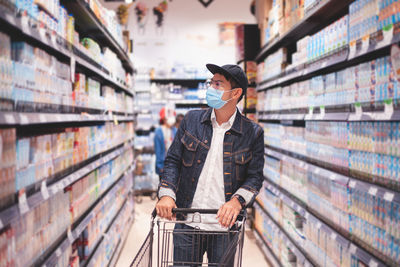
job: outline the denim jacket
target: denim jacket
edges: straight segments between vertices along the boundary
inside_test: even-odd
[[[181,208],[187,208],[191,207],[192,202],[200,175],[209,150],[213,132],[211,117],[212,108],[205,110],[195,110],[188,112],[182,121],[172,144],[167,154],[164,164],[164,172],[160,181],[159,196],[168,195],[172,197],[176,200],[176,205]],[[249,120],[238,111],[235,120],[231,129],[227,131],[224,138],[223,151],[223,163],[225,200],[229,201],[234,194],[238,194],[244,197],[247,203],[252,202],[263,184],[264,150],[264,133],[262,128],[257,124]],[[172,196],[166,192],[173,192]]]

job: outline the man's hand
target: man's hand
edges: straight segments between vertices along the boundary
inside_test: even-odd
[[[234,198],[224,204],[219,210],[217,214],[217,218],[222,227],[232,227],[235,222],[237,217],[242,209],[241,205],[239,201],[235,196]]]
[[[162,218],[165,218],[169,220],[172,220],[173,216],[172,215],[172,209],[177,207],[175,203],[174,199],[168,196],[164,196],[157,202],[156,207],[157,215]]]

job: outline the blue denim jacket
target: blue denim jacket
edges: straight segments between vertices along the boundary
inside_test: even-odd
[[[176,201],[176,205],[181,208],[189,208],[193,200],[199,178],[209,150],[213,131],[211,119],[212,108],[205,110],[195,110],[188,112],[182,121],[172,144],[168,151],[164,164],[164,171],[160,184],[159,195],[170,195],[164,193],[168,191],[173,192]],[[225,200],[229,201],[233,195],[237,193],[244,197],[247,203],[251,202],[258,193],[263,183],[264,151],[264,133],[261,127],[238,112],[237,112],[235,120],[231,129],[227,131],[224,138],[223,153],[223,162],[225,190]]]

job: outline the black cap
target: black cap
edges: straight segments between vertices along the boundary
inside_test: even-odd
[[[243,90],[244,95],[246,91],[248,86],[248,80],[246,75],[240,66],[236,65],[229,65],[231,64],[221,66],[221,67],[214,64],[206,64],[207,69],[212,73],[214,74],[216,73],[220,73],[235,80]]]

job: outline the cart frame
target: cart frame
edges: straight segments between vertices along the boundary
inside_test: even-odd
[[[201,214],[215,214],[219,211],[216,209],[189,209],[175,208],[172,213],[181,218],[191,214],[193,220],[181,220],[171,221],[159,219],[156,222],[156,210],[153,211],[151,221],[150,230],[146,238],[130,266],[139,267],[152,267],[153,262],[157,261],[157,267],[184,266],[201,266],[238,267],[242,267],[242,257],[246,217],[246,211],[244,210],[240,213],[233,227],[230,228],[225,231],[209,231],[200,229],[196,227],[185,226],[185,230],[177,229],[179,225],[187,225],[193,223],[201,223]],[[181,235],[191,239],[190,243],[192,255],[179,254],[175,249],[175,245],[174,240],[181,238]],[[215,251],[216,248],[220,256],[220,262],[212,262],[208,259],[203,263],[204,254],[206,250]],[[158,229],[157,244],[157,260],[153,259],[154,225],[157,224]],[[222,239],[222,248],[213,247],[213,244],[221,245]],[[214,223],[209,223],[203,222],[203,224],[216,224]],[[212,251],[208,258],[212,257]]]

